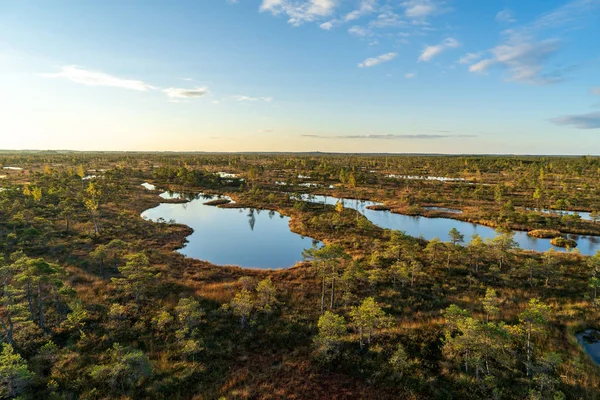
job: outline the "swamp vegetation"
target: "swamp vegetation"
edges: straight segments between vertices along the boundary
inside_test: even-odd
[[[0,179],[0,385],[0,398],[47,399],[221,399],[269,398],[486,399],[596,399],[600,396],[599,368],[581,337],[595,337],[600,315],[600,254],[584,255],[566,239],[567,235],[600,236],[600,157],[397,156],[378,155],[5,152],[0,155],[4,178]],[[234,202],[216,201],[206,207],[264,210],[289,218],[290,231],[322,243],[302,250],[299,263],[274,270],[217,265],[208,257],[189,258],[178,252],[194,232],[190,227],[166,220],[145,220],[140,214],[163,203],[186,203],[186,198],[159,195],[165,191],[227,196]],[[499,232],[494,238],[467,237],[456,228],[428,241],[397,230],[382,229],[352,207],[308,201],[306,195],[371,200],[394,213],[448,218],[492,227]],[[531,236],[565,240],[565,248],[538,253],[516,247],[513,230],[532,231]],[[233,231],[227,252],[238,252],[242,247]]]

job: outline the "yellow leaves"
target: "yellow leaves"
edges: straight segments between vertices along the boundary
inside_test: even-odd
[[[33,197],[34,201],[38,202],[41,201],[43,193],[41,188],[37,187],[34,187],[30,189],[28,185],[23,188],[23,194],[28,197]]]
[[[40,202],[42,198],[42,189],[38,187],[34,187],[31,192],[31,193],[35,202]]]
[[[99,206],[99,197],[101,194],[101,192],[96,186],[93,182],[90,182],[88,187],[86,190],[86,194],[87,198],[84,199],[84,203],[86,208],[90,211],[96,211]]]

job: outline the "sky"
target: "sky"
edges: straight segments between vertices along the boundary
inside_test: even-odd
[[[484,154],[600,154],[600,0],[148,0],[56,1],[0,0],[0,149],[44,149],[166,151],[293,151]]]

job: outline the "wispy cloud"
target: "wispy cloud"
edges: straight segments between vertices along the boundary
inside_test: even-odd
[[[330,20],[320,24],[320,28],[326,30],[330,30],[345,23],[357,20],[364,16],[372,13],[376,11],[378,7],[376,0],[362,0],[360,3],[358,8],[342,16]]]
[[[242,95],[235,95],[231,97],[236,101],[241,102],[272,102],[274,98],[270,97],[253,97]]]
[[[259,8],[260,12],[269,12],[274,15],[279,15],[284,14],[289,18],[288,23],[294,26],[299,26],[306,22],[311,22],[331,15],[338,4],[338,0],[263,0]]]
[[[359,5],[358,9],[355,10],[345,15],[344,20],[347,22],[352,21],[358,19],[363,16],[371,13],[375,11],[377,4],[376,0],[362,0]]]
[[[600,129],[600,112],[592,112],[592,113],[573,115],[561,116],[550,121],[558,125],[572,126],[579,129]]]
[[[548,38],[541,40],[537,38],[548,29],[554,30],[575,27],[579,20],[588,15],[596,8],[600,6],[600,0],[571,0],[564,5],[542,15],[530,23],[503,32],[504,38],[503,43],[488,50],[490,56],[470,66],[469,71],[477,73],[486,73],[493,65],[508,70],[508,80],[528,84],[546,84],[564,81],[563,74],[571,69],[570,67],[552,71],[546,71],[545,63],[560,50],[562,42],[555,38]]]
[[[506,23],[512,23],[516,22],[516,19],[515,19],[511,10],[506,9],[497,13],[495,19],[497,22]]]
[[[428,0],[407,0],[402,3],[402,5],[405,9],[405,14],[408,18],[423,19],[442,12],[446,9],[443,6],[444,3],[440,1]]]
[[[404,26],[408,24],[405,20],[403,20],[402,16],[396,12],[390,7],[384,7],[377,16],[367,24],[371,28],[388,28]]]
[[[209,92],[207,88],[183,89],[185,88],[167,88],[162,91],[170,98],[181,98],[188,99],[197,98],[201,97],[205,95]]]
[[[72,65],[73,66],[64,66],[60,67],[60,72],[54,73],[45,73],[40,75],[46,78],[60,78],[67,79],[75,83],[91,86],[97,86],[112,87],[140,91],[147,91],[156,88],[140,80],[123,79],[102,72],[92,71],[80,68],[80,67]]]
[[[600,95],[600,87],[595,87],[591,89],[590,88],[590,92],[593,94]]]
[[[478,137],[475,135],[456,135],[434,134],[377,134],[355,135],[342,135],[332,136],[309,134],[302,134],[303,137],[322,139],[362,139],[385,140],[399,140],[403,139],[420,140],[434,139],[457,138],[469,138]]]
[[[372,35],[372,32],[368,29],[364,27],[358,26],[352,26],[352,27],[348,29],[348,33],[359,37],[364,37]]]
[[[461,57],[458,61],[458,63],[463,64],[470,64],[479,59],[482,57],[482,53],[467,53],[465,56]]]
[[[333,19],[332,21],[328,21],[324,23],[320,24],[320,28],[326,30],[331,30],[334,26],[335,21]]]
[[[397,57],[397,53],[393,52],[383,54],[379,56],[365,59],[364,61],[358,64],[358,67],[363,68],[367,68],[375,66],[382,63],[391,61],[392,60]]]
[[[440,44],[431,46],[429,45],[424,48],[421,54],[418,59],[419,62],[424,61],[426,62],[429,61],[441,53],[445,50],[449,48],[456,48],[460,46],[460,43],[456,40],[452,38],[447,38]]]
[[[534,42],[527,38],[515,36],[506,43],[490,50],[492,57],[480,61],[468,67],[471,72],[484,73],[493,66],[498,65],[508,70],[509,74],[509,80],[523,83],[534,84],[544,84],[557,82],[563,79],[555,74],[543,74],[544,63],[560,49],[561,41],[554,39],[550,39],[538,42]]]
[[[412,79],[416,77],[418,75],[414,72],[410,73],[405,74],[405,78],[410,79]]]

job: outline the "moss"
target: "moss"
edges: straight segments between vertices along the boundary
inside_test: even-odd
[[[567,247],[572,248],[576,247],[577,246],[577,242],[575,240],[562,237],[558,237],[551,239],[551,241],[550,241],[553,246],[567,248]]]
[[[226,204],[230,203],[231,201],[228,199],[220,198],[222,199],[217,199],[213,200],[203,203],[204,205],[215,206]]]
[[[557,238],[562,236],[561,232],[557,230],[543,229],[536,229],[528,232],[528,235],[537,238]]]

